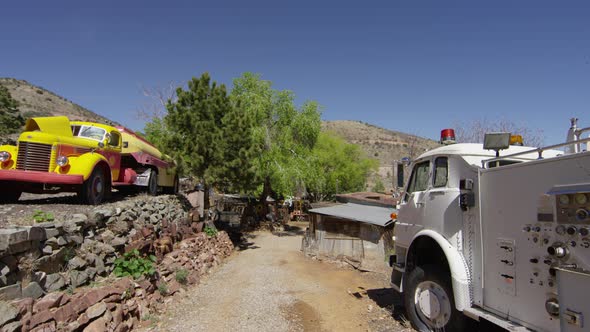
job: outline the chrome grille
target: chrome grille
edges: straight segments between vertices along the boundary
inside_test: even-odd
[[[51,145],[27,142],[19,142],[18,147],[18,153],[16,169],[20,170],[49,172],[49,170],[51,155]]]

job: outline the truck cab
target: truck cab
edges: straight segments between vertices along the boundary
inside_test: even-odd
[[[558,283],[554,270],[572,263],[551,256],[553,245],[563,240],[572,243],[572,239],[558,239],[553,235],[557,220],[559,195],[552,194],[552,188],[562,185],[574,185],[587,182],[587,173],[581,169],[590,169],[590,159],[587,152],[566,156],[562,150],[506,145],[500,153],[486,148],[485,144],[465,144],[449,144],[425,153],[412,162],[410,176],[400,201],[395,230],[395,255],[391,258],[393,269],[391,280],[393,288],[402,293],[409,320],[420,331],[436,330],[459,331],[466,330],[467,316],[479,320],[484,319],[504,328],[552,331],[560,326]],[[550,263],[542,267],[530,260]],[[537,233],[523,232],[523,229],[539,230]],[[569,248],[570,258],[576,249]]]

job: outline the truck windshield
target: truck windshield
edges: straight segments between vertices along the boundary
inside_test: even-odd
[[[83,125],[79,129],[77,128],[73,128],[73,132],[74,136],[88,138],[102,142],[104,139],[106,132],[104,129],[96,127]]]

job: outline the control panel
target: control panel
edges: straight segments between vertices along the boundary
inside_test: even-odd
[[[576,193],[574,194],[565,194],[557,195],[556,199],[557,211],[557,222],[561,224],[590,224],[590,193]]]
[[[529,253],[528,262],[529,266],[527,279],[529,286],[542,289],[547,293],[546,312],[553,317],[559,316],[559,312],[557,272],[558,269],[567,269],[580,270],[584,268],[580,263],[577,257],[587,257],[590,253],[590,193],[559,194],[551,197],[546,196],[542,199],[543,203],[539,210],[537,222],[525,224],[522,229],[527,239],[529,250],[525,251]],[[546,213],[550,211],[554,213]]]

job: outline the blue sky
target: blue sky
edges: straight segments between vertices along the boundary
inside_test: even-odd
[[[546,144],[561,142],[565,137],[571,116],[579,117],[581,125],[590,126],[590,3],[581,1],[335,1],[97,1],[57,1],[4,1],[0,8],[0,76],[22,79],[51,90],[83,106],[135,129],[141,129],[144,125],[136,116],[136,110],[147,101],[140,93],[141,86],[164,85],[171,81],[185,81],[206,71],[218,82],[231,86],[232,79],[247,71],[258,73],[274,83],[274,88],[293,90],[299,103],[310,98],[322,104],[324,120],[359,120],[380,126],[436,139],[441,129],[472,120],[502,118],[533,129],[543,129]]]

